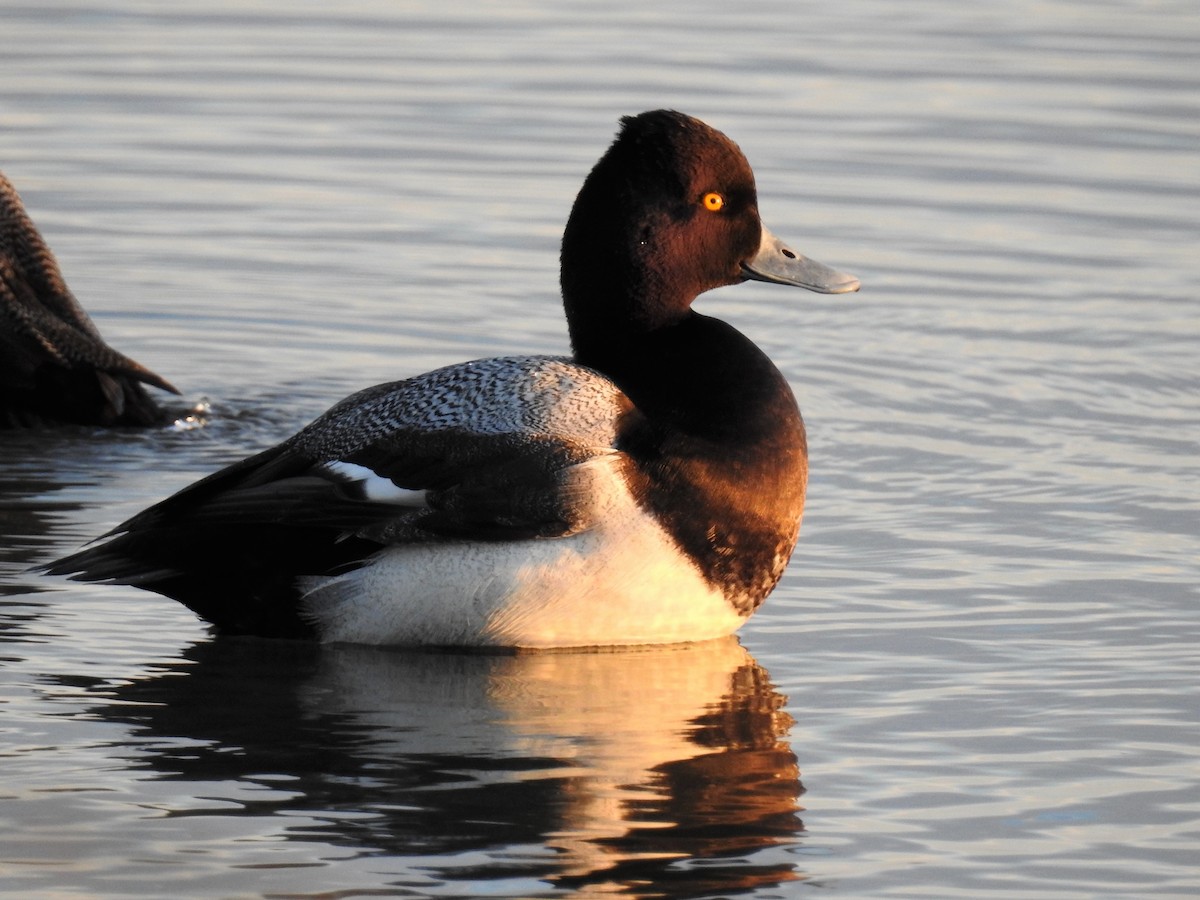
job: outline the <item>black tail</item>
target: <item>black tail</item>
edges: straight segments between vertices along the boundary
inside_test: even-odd
[[[329,573],[353,565],[380,547],[353,534],[360,525],[379,516],[378,505],[338,496],[336,484],[307,474],[312,461],[283,444],[221,470],[134,516],[92,546],[45,566],[43,572],[82,581],[124,584],[160,593],[183,603],[222,632],[273,637],[315,638],[314,628],[301,614],[297,577]]]

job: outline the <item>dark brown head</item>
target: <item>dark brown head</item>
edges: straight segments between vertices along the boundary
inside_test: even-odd
[[[759,216],[754,175],[744,155],[732,140],[699,120],[674,111],[660,110],[622,119],[621,133],[587,178],[576,200],[563,237],[561,286],[575,348],[588,339],[584,332],[622,330],[643,332],[674,323],[685,317],[694,299],[703,291],[753,278],[834,292],[857,289],[857,280],[815,264],[783,245],[763,226]]]

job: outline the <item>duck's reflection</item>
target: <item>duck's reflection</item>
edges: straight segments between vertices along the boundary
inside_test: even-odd
[[[199,783],[196,793],[211,797],[214,784],[237,784],[237,807],[189,811],[180,815],[305,815],[280,820],[280,830],[288,839],[321,841],[365,853],[420,860],[420,868],[449,882],[529,877],[558,887],[677,897],[735,893],[800,877],[779,845],[795,843],[802,829],[796,800],[802,791],[795,757],[783,739],[791,722],[766,673],[733,638],[704,645],[635,651],[494,656],[404,653],[356,647],[315,647],[277,642],[220,640],[195,646],[189,660],[154,679],[122,685],[101,713],[139,726],[149,762],[163,777]]]

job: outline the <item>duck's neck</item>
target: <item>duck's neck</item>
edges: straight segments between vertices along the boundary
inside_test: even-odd
[[[588,181],[566,226],[562,247],[562,296],[576,361],[605,373],[626,393],[645,417],[659,426],[723,444],[746,446],[760,440],[803,441],[803,427],[789,386],[772,363],[752,342],[723,321],[699,315],[690,308],[695,296],[718,283],[699,266],[678,265],[663,247],[641,239],[645,224],[627,219],[628,204],[605,202],[588,194],[593,185]],[[581,216],[580,207],[596,212]]]
[[[803,442],[803,428],[796,402],[784,377],[761,350],[728,323],[689,311],[676,323],[648,330],[592,320],[585,328],[572,321],[572,342],[577,362],[607,374],[630,398],[640,412],[656,425],[719,444],[749,446],[764,441]]]

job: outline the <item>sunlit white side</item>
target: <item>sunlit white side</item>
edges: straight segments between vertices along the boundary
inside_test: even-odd
[[[316,625],[323,641],[391,645],[437,645],[553,647],[675,642],[705,640],[733,633],[745,620],[672,541],[660,524],[634,501],[622,476],[616,453],[580,464],[577,476],[591,483],[585,492],[593,528],[568,537],[508,542],[463,541],[449,548],[443,543],[397,545],[381,551],[362,567],[333,577],[307,576],[300,580],[303,614]]]

